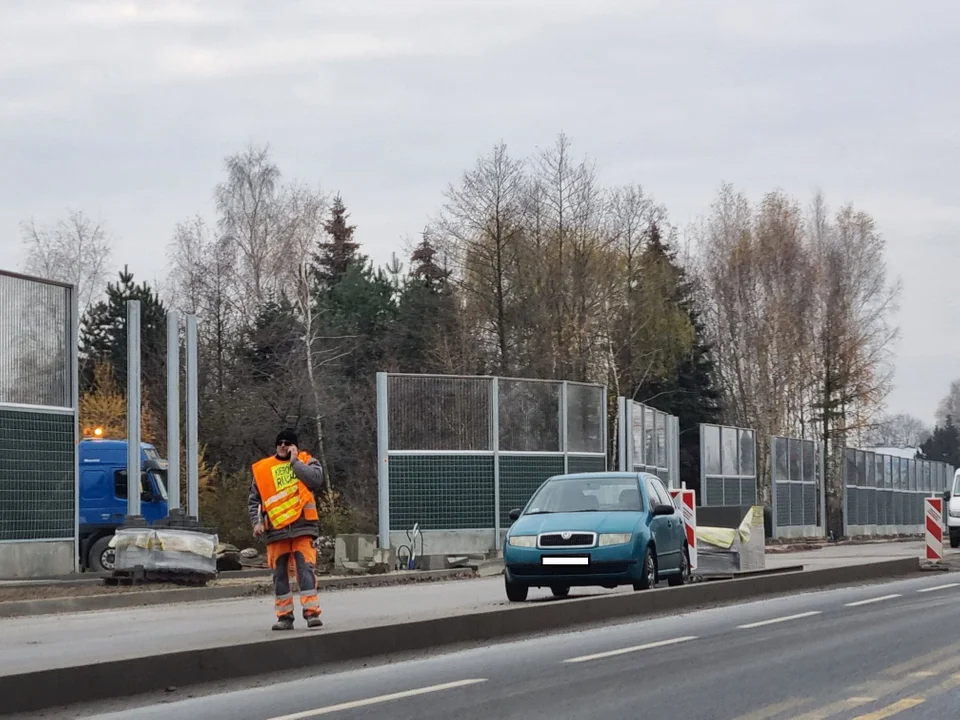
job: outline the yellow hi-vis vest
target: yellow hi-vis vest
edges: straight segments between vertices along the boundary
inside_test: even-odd
[[[262,501],[263,510],[267,516],[267,529],[281,529],[294,522],[302,515],[309,521],[318,521],[318,515],[314,496],[308,487],[297,478],[289,461],[280,461],[274,455],[259,461],[252,466],[253,475]],[[306,464],[312,459],[308,453],[301,451],[297,458]]]

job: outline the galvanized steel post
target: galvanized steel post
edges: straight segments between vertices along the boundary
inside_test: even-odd
[[[560,448],[563,453],[563,469],[564,473],[569,473],[568,436],[568,382],[563,380],[560,390]]]
[[[180,506],[180,412],[179,378],[180,368],[179,317],[178,311],[170,311],[167,316],[167,442],[168,470],[167,479],[168,507],[170,511],[178,510]]]
[[[391,548],[390,537],[389,478],[389,440],[388,429],[389,425],[388,408],[388,375],[384,372],[378,372],[376,376],[377,396],[378,495],[378,515],[379,543],[381,548],[387,549]]]
[[[79,422],[79,300],[77,288],[74,284],[70,289],[69,351],[71,386],[71,403],[74,414],[74,544],[75,548],[74,557],[74,572],[79,573],[81,568],[80,555],[79,523],[80,513],[80,477],[78,444],[81,437]]]
[[[187,517],[199,519],[199,501],[198,478],[199,467],[198,438],[198,361],[197,318],[193,315],[186,315],[186,403],[187,425],[186,451],[187,497]]]
[[[501,498],[500,489],[500,465],[499,432],[499,378],[494,376],[491,380],[490,401],[490,420],[491,448],[493,452],[494,509],[495,550],[501,550],[501,532],[500,509]]]
[[[140,485],[141,463],[141,360],[140,301],[129,299],[126,303],[127,315],[127,494],[127,513],[129,517],[134,518],[141,516],[141,489]]]

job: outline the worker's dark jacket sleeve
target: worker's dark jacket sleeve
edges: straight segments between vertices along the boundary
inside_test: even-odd
[[[267,529],[262,539],[267,543],[298,537],[319,537],[319,527],[317,522],[307,520],[302,516],[281,530]],[[314,493],[321,491],[323,487],[324,474],[322,466],[316,458],[311,458],[308,463],[304,463],[295,457],[290,464],[296,476]],[[248,498],[248,512],[252,526],[260,521],[259,507],[262,501],[255,481],[253,481]],[[314,498],[309,499],[315,503]]]

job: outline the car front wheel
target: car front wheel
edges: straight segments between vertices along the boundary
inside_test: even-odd
[[[643,572],[640,581],[635,583],[633,587],[637,591],[647,590],[655,586],[657,577],[656,564],[656,558],[652,549],[649,545],[644,552],[642,564]]]
[[[682,585],[688,580],[690,574],[689,549],[685,546],[683,546],[680,573],[669,577],[668,581],[668,585],[672,587]]]
[[[951,548],[956,548],[960,547],[960,532],[955,533],[951,532],[950,535],[950,544]]]
[[[507,597],[510,602],[524,602],[527,598],[529,590],[528,586],[505,581],[505,586]]]

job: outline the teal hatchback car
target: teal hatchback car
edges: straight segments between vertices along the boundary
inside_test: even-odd
[[[671,586],[683,584],[691,573],[683,519],[658,476],[646,473],[605,472],[554,476],[543,483],[524,509],[511,511],[512,526],[507,533],[504,552],[506,595],[511,602],[525,601],[530,587],[549,587],[555,596],[565,597],[573,586],[598,586],[610,588],[630,584],[637,590],[648,589],[664,578]]]

